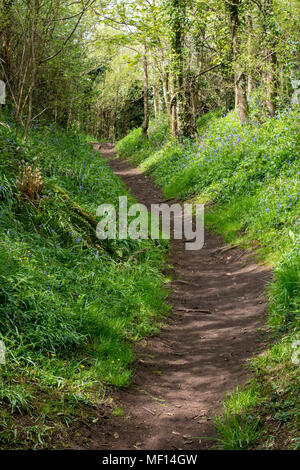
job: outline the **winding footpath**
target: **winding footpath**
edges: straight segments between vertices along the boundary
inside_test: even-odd
[[[270,270],[265,266],[257,264],[251,255],[230,247],[225,247],[220,237],[206,231],[204,248],[199,251],[186,251],[183,241],[175,240],[171,242],[170,264],[174,267],[168,300],[172,307],[172,313],[167,326],[155,337],[144,340],[137,347],[136,371],[130,388],[116,391],[113,396],[114,402],[123,408],[125,416],[103,419],[99,416],[99,421],[88,430],[89,449],[149,449],[160,450],[174,449],[189,450],[214,448],[216,435],[212,420],[213,415],[222,409],[221,404],[225,394],[246,381],[250,375],[245,364],[256,351],[264,346],[260,331],[265,321],[265,307],[264,288],[270,277]],[[162,192],[150,179],[124,160],[115,158],[114,146],[94,144],[94,151],[100,150],[109,163],[114,173],[120,177],[137,200],[150,208],[150,204],[163,202]]]

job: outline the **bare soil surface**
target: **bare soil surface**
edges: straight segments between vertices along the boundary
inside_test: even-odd
[[[159,450],[176,449],[189,450],[214,448],[216,434],[211,417],[220,411],[224,395],[245,382],[250,377],[247,362],[263,343],[261,331],[265,321],[265,307],[264,288],[270,277],[270,268],[256,263],[251,255],[234,248],[224,246],[222,238],[206,231],[204,248],[199,251],[186,251],[184,242],[176,240],[171,242],[170,264],[174,267],[168,300],[172,307],[172,315],[167,321],[168,325],[157,336],[142,341],[137,348],[136,371],[130,388],[116,391],[113,396],[114,402],[121,405],[125,416],[99,420],[89,431],[89,449],[136,449]],[[103,156],[107,158],[114,173],[120,177],[138,201],[149,207],[153,203],[162,202],[164,198],[161,191],[150,179],[124,160],[115,158],[114,146],[94,144],[94,150],[101,150]]]

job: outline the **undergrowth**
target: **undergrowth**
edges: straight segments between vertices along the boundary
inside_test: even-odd
[[[219,434],[218,446],[224,449],[267,448],[295,448],[300,445],[296,430],[299,425],[299,384],[297,377],[299,366],[300,268],[300,149],[299,113],[297,109],[282,109],[273,119],[261,119],[261,113],[253,106],[249,122],[242,126],[235,111],[225,113],[220,110],[201,117],[198,122],[198,137],[196,141],[179,143],[171,138],[167,131],[163,120],[152,123],[148,142],[142,138],[141,129],[136,129],[117,144],[118,154],[128,158],[154,179],[162,188],[166,198],[179,197],[201,203],[209,203],[206,215],[206,225],[224,235],[226,242],[239,243],[246,247],[255,247],[259,259],[269,262],[274,268],[274,278],[268,289],[268,329],[271,346],[253,360],[250,365],[254,372],[250,385],[233,393],[224,402],[225,410],[224,415],[215,421]]]
[[[161,271],[166,244],[144,240],[123,240],[101,241],[95,237],[96,209],[102,202],[117,204],[119,196],[128,194],[125,187],[109,168],[108,164],[92,148],[86,141],[86,137],[71,131],[67,132],[52,125],[34,129],[25,144],[19,136],[16,128],[1,124],[0,130],[1,165],[0,170],[0,339],[6,346],[6,364],[1,365],[0,390],[0,448],[48,447],[50,440],[68,442],[65,431],[77,421],[95,420],[95,405],[106,398],[105,385],[121,387],[129,385],[133,367],[133,342],[158,330],[168,309]],[[41,196],[33,201],[20,192],[17,182],[18,167],[20,160],[39,169],[44,182],[44,187]]]

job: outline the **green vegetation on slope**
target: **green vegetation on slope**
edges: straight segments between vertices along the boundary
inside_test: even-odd
[[[108,165],[86,142],[86,137],[51,126],[34,129],[25,145],[14,129],[2,124],[0,130],[1,163],[0,172],[0,338],[6,345],[6,365],[1,365],[0,390],[0,447],[49,446],[50,436],[54,439],[76,420],[88,420],[93,418],[93,405],[105,395],[104,385],[127,386],[130,381],[134,356],[132,342],[158,330],[162,317],[168,310],[161,271],[166,244],[160,246],[149,241],[98,241],[95,236],[95,214],[97,206],[104,202],[118,204],[118,196],[127,194],[125,187],[111,171]],[[32,201],[21,196],[17,183],[18,163],[23,160],[40,169],[45,185],[41,199]]]
[[[272,346],[249,364],[255,372],[250,387],[235,392],[224,402],[225,410],[224,416],[215,420],[220,434],[219,446],[226,449],[240,449],[258,445],[259,439],[263,448],[297,447],[299,443],[295,435],[300,414],[299,403],[299,384],[297,380],[298,366],[292,362],[293,347],[299,336],[300,298],[300,207],[299,112],[295,109],[284,110],[271,119],[262,120],[260,111],[253,106],[251,118],[247,124],[241,124],[235,111],[220,116],[220,111],[209,113],[198,120],[198,142],[185,141],[181,144],[171,138],[164,121],[152,123],[148,141],[143,140],[140,129],[134,130],[117,144],[119,155],[129,158],[150,176],[162,187],[166,197],[192,198],[198,202],[213,202],[206,216],[206,224],[224,235],[227,241],[255,246],[260,258],[272,263],[274,270],[274,280],[268,290],[269,303],[268,322]]]

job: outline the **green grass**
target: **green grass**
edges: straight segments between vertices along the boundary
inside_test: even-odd
[[[139,128],[135,130],[117,144],[118,154],[129,158],[155,180],[162,188],[166,198],[178,197],[208,204],[206,214],[206,226],[223,235],[227,242],[238,243],[247,248],[255,248],[259,260],[269,263],[274,269],[274,279],[267,288],[268,300],[268,330],[269,340],[273,345],[251,363],[254,373],[254,377],[249,386],[233,393],[224,403],[225,409],[224,416],[215,419],[219,434],[218,446],[225,449],[264,448],[294,448],[298,446],[297,433],[300,391],[296,373],[299,367],[292,362],[293,346],[300,337],[299,326],[300,306],[300,156],[299,109],[283,109],[272,119],[261,120],[261,111],[252,104],[250,119],[246,125],[241,125],[236,112],[222,113],[221,109],[203,116],[198,121],[198,140],[193,142],[187,140],[181,144],[171,139],[162,121],[152,123],[149,141],[143,141]],[[279,407],[284,406],[284,419],[278,428],[277,412],[272,399],[274,391],[281,390],[277,398]],[[276,424],[274,435],[268,436],[272,422]],[[291,393],[295,399],[287,401],[286,396]]]
[[[224,415],[222,418],[216,417],[215,420],[216,427],[222,438],[217,440],[219,443],[219,448],[222,450],[244,450],[249,449],[252,445],[256,443],[261,434],[261,426],[259,420],[258,420],[250,415],[242,416],[231,414],[229,415]]]
[[[116,204],[119,196],[128,194],[125,187],[111,171],[107,163],[87,144],[85,136],[51,126],[34,128],[26,144],[21,141],[15,128],[0,126],[1,164],[0,177],[0,339],[6,344],[6,365],[1,365],[0,392],[0,448],[44,447],[55,443],[58,434],[67,437],[65,430],[79,420],[86,422],[94,418],[96,403],[106,398],[106,386],[125,387],[130,384],[134,361],[133,342],[158,331],[169,308],[165,301],[167,295],[161,271],[168,244],[143,240],[116,240],[100,242],[95,236],[95,216],[97,208],[102,202]],[[35,205],[19,196],[16,182],[18,162],[23,159],[39,168],[45,181],[43,196]]]

